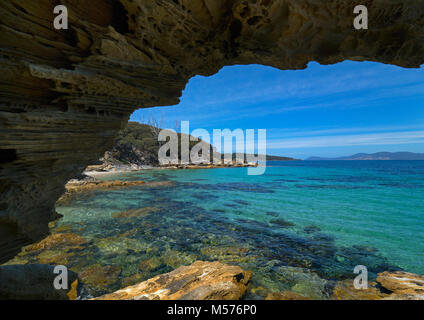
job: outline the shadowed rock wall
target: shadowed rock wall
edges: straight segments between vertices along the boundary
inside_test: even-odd
[[[63,192],[66,181],[79,173],[91,162],[96,160],[112,145],[114,134],[124,126],[132,112],[138,108],[177,104],[187,81],[196,74],[212,75],[225,65],[258,63],[284,69],[303,69],[311,60],[329,65],[346,59],[375,61],[407,67],[418,67],[424,63],[424,0],[172,0],[62,0],[5,0],[0,3],[0,263],[12,257],[24,244],[41,239],[48,234],[47,223],[56,217],[53,204]],[[356,31],[353,27],[353,8],[359,4],[368,5],[370,26],[369,30]],[[67,6],[69,14],[69,30],[55,30],[53,26],[53,7],[60,3]]]

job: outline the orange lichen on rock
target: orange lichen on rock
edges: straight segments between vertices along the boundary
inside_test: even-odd
[[[417,299],[424,300],[424,276],[406,272],[400,271],[394,272],[390,272],[386,271],[378,275],[377,280],[384,288],[393,293],[386,299],[391,299],[395,300],[402,299]]]
[[[84,244],[88,242],[85,239],[78,235],[70,233],[59,233],[57,234],[53,234],[33,245],[30,246],[25,250],[30,251],[50,249],[66,246],[67,247],[80,248]]]
[[[246,291],[252,275],[251,271],[245,271],[239,267],[226,265],[219,262],[211,262],[197,261],[188,266],[183,266],[171,272],[157,276],[146,281],[140,283],[97,298],[97,300],[177,300],[181,299],[194,300],[236,300],[241,298]]]

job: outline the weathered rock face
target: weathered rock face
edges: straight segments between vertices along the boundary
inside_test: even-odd
[[[29,264],[27,265],[14,265],[0,266],[0,299],[21,300],[62,300],[75,299],[79,296],[78,283],[78,278],[77,274],[71,271],[68,272],[68,289],[55,289],[53,284],[55,279],[58,275],[54,273],[54,266],[41,264]]]
[[[133,111],[138,108],[177,104],[182,90],[189,78],[197,74],[211,75],[225,65],[258,63],[284,69],[304,69],[310,60],[325,64],[335,63],[346,59],[377,61],[407,67],[417,67],[424,62],[424,8],[422,0],[372,0],[360,1],[369,8],[370,30],[357,32],[352,26],[354,7],[360,3],[353,0],[320,1],[316,0],[123,0],[61,1],[67,6],[69,15],[69,30],[57,30],[53,28],[55,0],[28,1],[10,0],[0,2],[0,133],[0,263],[11,257],[26,243],[36,241],[48,234],[47,223],[55,217],[54,204],[63,192],[66,181],[75,176],[112,146],[114,134],[124,126]]]
[[[251,272],[242,270],[240,267],[227,265],[217,262],[211,262],[197,261],[189,266],[183,266],[169,273],[160,275],[136,285],[128,287],[106,295],[96,298],[99,300],[201,300],[239,300],[244,294],[252,275]]]

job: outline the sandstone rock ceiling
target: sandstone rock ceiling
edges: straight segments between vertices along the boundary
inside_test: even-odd
[[[131,113],[138,108],[177,104],[187,81],[196,74],[211,75],[225,65],[258,63],[284,69],[302,69],[312,60],[328,65],[348,59],[376,61],[406,67],[418,67],[424,63],[424,0],[159,0],[1,0],[0,5],[0,195],[0,263],[17,253],[24,244],[41,239],[48,234],[48,222],[55,218],[54,203],[63,192],[65,182],[83,170],[87,164],[97,159],[112,143],[114,135],[127,121]],[[368,6],[370,26],[369,30],[356,31],[352,26],[354,6],[361,4]],[[67,6],[69,14],[69,30],[55,30],[53,26],[53,7],[60,3]]]

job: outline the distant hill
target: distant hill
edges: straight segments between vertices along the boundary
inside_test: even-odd
[[[267,155],[267,161],[298,161],[301,159],[299,159],[288,157],[277,156]]]
[[[153,126],[136,122],[129,122],[126,128],[120,131],[115,139],[113,148],[105,153],[104,157],[99,160],[105,164],[120,165],[118,164],[143,166],[159,166],[158,153],[160,146],[158,139],[158,135],[161,129]],[[201,141],[200,139],[197,141],[189,141],[189,150]],[[213,150],[211,145],[202,141],[205,144],[210,147],[210,154],[212,155]],[[180,159],[181,150],[181,146],[179,143],[179,157]],[[178,135],[179,140],[182,138],[180,132]]]
[[[136,122],[129,122],[126,128],[120,131],[115,139],[113,148],[105,153],[96,165],[89,167],[94,168],[102,169],[109,166],[113,167],[130,166],[142,167],[143,166],[159,166],[158,153],[160,146],[157,137],[161,129],[153,126]],[[284,161],[287,160],[297,160],[292,158],[273,156],[267,156],[267,161],[276,160]],[[197,141],[189,141],[189,149],[198,144],[201,140]],[[212,146],[202,141],[205,144],[210,148],[211,163],[214,151]],[[181,153],[181,148],[179,143],[179,156]],[[178,134],[180,140],[182,134]],[[233,154],[233,159],[235,159],[235,154]]]
[[[267,161],[299,161],[299,159],[297,159],[289,157],[279,156],[267,155],[266,158]],[[235,160],[236,158],[236,153],[233,153],[232,155],[232,159]],[[257,154],[255,154],[255,157],[257,157]],[[246,155],[247,157],[247,154]]]
[[[394,152],[396,153],[388,152],[380,152],[376,153],[369,154],[365,153],[359,153],[351,156],[343,157],[331,158],[315,157],[311,157],[305,160],[312,161],[335,160],[424,160],[424,153],[400,152]]]

